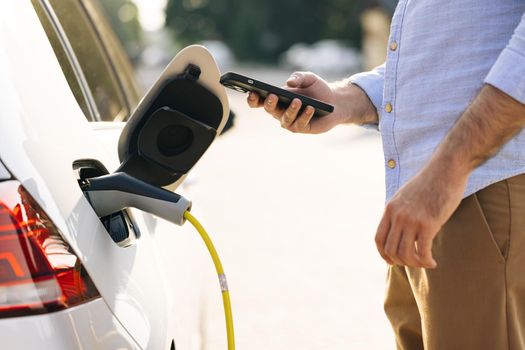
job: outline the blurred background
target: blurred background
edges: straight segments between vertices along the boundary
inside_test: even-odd
[[[259,1],[241,0],[101,0],[112,25],[135,66],[142,71],[158,67],[163,68],[180,49],[188,45],[198,43],[205,45],[212,51],[222,70],[240,66],[265,66],[289,70],[306,70],[313,71],[329,79],[342,78],[363,69],[367,70],[381,64],[385,57],[385,47],[388,36],[390,18],[397,0],[290,0],[286,1],[276,0]]]
[[[238,349],[265,349],[395,349],[393,337],[383,311],[384,284],[387,268],[376,252],[373,239],[384,201],[383,158],[379,133],[356,127],[340,127],[324,135],[295,135],[280,129],[277,123],[259,110],[252,110],[247,107],[244,94],[228,91],[231,109],[236,113],[234,127],[213,144],[182,187],[183,193],[194,201],[194,209],[214,238],[227,272],[232,295]],[[100,0],[112,25],[130,58],[145,90],[151,85],[174,55],[186,45],[197,43],[205,45],[213,54],[222,72],[235,71],[281,86],[293,70],[310,70],[329,80],[341,79],[360,71],[370,69],[384,62],[391,15],[397,0],[265,0]],[[187,249],[189,255],[200,249],[201,266],[185,266],[186,275],[180,277],[180,283],[203,283],[203,294],[188,296],[180,289],[178,309],[194,317],[180,319],[177,349],[226,349],[222,305],[213,266],[196,237],[195,247]],[[173,257],[180,266],[184,266],[184,257]],[[189,228],[185,234],[193,237],[194,233]],[[195,327],[199,331],[186,334]]]

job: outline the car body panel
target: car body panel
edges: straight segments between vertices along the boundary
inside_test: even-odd
[[[141,349],[112,314],[103,300],[98,299],[71,309],[45,315],[0,319],[0,328],[2,332],[10,336],[2,336],[2,348],[9,349],[95,349],[103,350],[128,349]]]
[[[0,161],[0,180],[7,180],[11,178],[11,176],[10,174],[3,164]]]

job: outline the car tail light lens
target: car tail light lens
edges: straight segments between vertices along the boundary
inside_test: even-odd
[[[61,310],[100,297],[99,293],[76,255],[64,240],[55,226],[43,210],[19,182],[15,181],[0,182],[0,318],[46,313]]]

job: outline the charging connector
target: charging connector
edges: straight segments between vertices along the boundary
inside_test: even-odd
[[[178,194],[147,183],[122,172],[113,173],[113,174],[87,179],[81,187],[95,211],[100,218],[129,207],[133,207],[153,214],[180,226],[185,223],[184,212],[191,210],[191,202]]]

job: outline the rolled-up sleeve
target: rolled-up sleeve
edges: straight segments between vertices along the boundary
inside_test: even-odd
[[[525,13],[519,24],[516,28],[511,39],[506,47],[501,53],[486,77],[485,82],[499,89],[525,105]]]
[[[378,113],[381,109],[383,96],[384,78],[385,64],[383,64],[370,71],[366,72],[359,73],[351,76],[349,79],[350,82],[357,85],[364,90],[378,111]]]
[[[375,107],[379,117],[381,109],[383,97],[384,79],[385,64],[383,64],[370,71],[360,73],[353,75],[349,78],[349,82],[354,84],[360,87],[368,96]],[[379,129],[378,124],[365,124],[364,127],[367,128]]]

